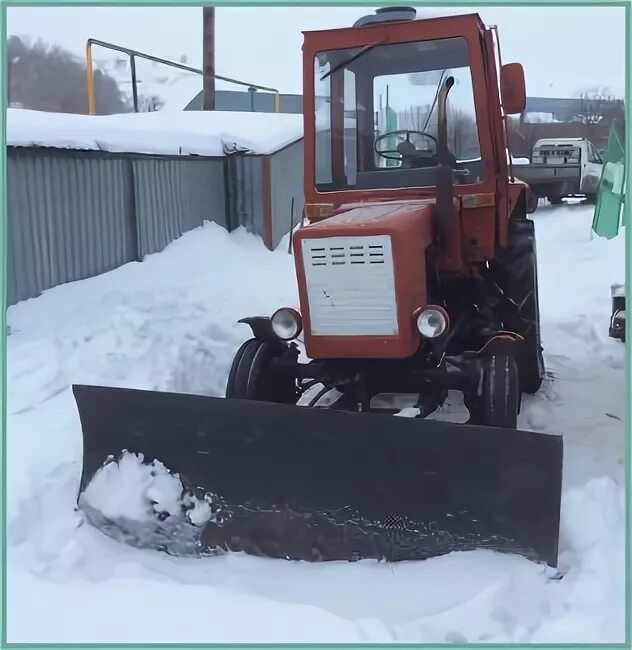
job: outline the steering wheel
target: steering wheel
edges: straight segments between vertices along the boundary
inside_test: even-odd
[[[434,142],[434,156],[438,147],[437,139],[429,133],[423,131],[409,130],[397,130],[385,133],[374,140],[374,152],[381,157],[390,160],[402,161],[405,159],[418,159],[427,157],[427,153],[417,151],[415,147],[410,141],[410,135],[413,134],[419,135]],[[399,149],[391,150],[378,150],[378,143],[385,139],[397,135],[406,135],[406,140],[401,144],[408,144],[411,149],[411,153],[405,153]]]

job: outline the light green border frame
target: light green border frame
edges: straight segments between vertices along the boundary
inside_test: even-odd
[[[6,613],[6,460],[6,286],[7,239],[6,234],[6,119],[7,96],[6,79],[6,29],[7,7],[58,6],[201,6],[205,3],[188,0],[108,0],[0,0],[0,147],[0,258],[5,261],[0,267],[0,287],[1,305],[0,326],[3,332],[0,347],[0,413],[2,420],[1,498],[0,505],[2,560],[0,571],[2,580],[1,605],[2,624],[0,638],[0,647],[85,648],[156,648],[160,647],[179,648],[263,648],[274,647],[297,648],[345,648],[394,647],[412,649],[417,647],[436,648],[513,648],[517,647],[538,648],[630,648],[631,636],[630,562],[632,510],[632,496],[630,492],[630,444],[632,417],[632,400],[628,400],[626,415],[627,432],[625,457],[627,509],[626,564],[626,602],[629,606],[626,621],[626,641],[622,644],[558,644],[554,645],[536,644],[521,646],[517,644],[488,645],[482,644],[455,645],[451,644],[352,644],[338,645],[316,644],[100,644],[24,644],[7,642]],[[631,94],[632,84],[632,0],[611,1],[557,0],[454,1],[433,0],[427,3],[411,2],[402,3],[426,8],[447,7],[547,7],[608,6],[625,7],[626,37],[626,125],[632,124]],[[298,0],[236,1],[220,0],[212,4],[217,7],[305,6],[368,7],[398,4],[397,0],[362,0],[338,2],[334,0],[314,0],[302,2]],[[626,288],[632,288],[632,222],[629,202],[624,205],[624,223],[631,225],[625,230]],[[632,187],[632,137],[626,137],[626,188]],[[630,371],[632,359],[628,342],[626,349],[626,392],[629,398],[632,390]],[[630,341],[631,326],[628,318],[626,324],[626,341]],[[576,55],[578,64],[584,51],[577,49]]]

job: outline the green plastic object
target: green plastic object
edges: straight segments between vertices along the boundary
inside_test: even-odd
[[[608,144],[602,156],[604,164],[599,184],[593,220],[592,229],[598,236],[610,239],[616,237],[623,222],[623,207],[625,199],[625,153],[623,136],[615,120],[610,131]]]

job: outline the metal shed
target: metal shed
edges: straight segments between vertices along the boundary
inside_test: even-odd
[[[10,137],[7,149],[8,253],[8,305],[36,296],[43,291],[57,285],[97,275],[161,250],[184,233],[212,220],[231,231],[241,226],[261,237],[268,248],[274,249],[291,227],[293,205],[293,223],[298,223],[303,211],[303,152],[302,137],[266,156],[237,152],[215,157],[194,155],[160,155],[36,146],[12,146]]]

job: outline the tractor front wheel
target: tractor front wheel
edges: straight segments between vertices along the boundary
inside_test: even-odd
[[[497,354],[485,359],[482,372],[481,393],[466,400],[466,405],[470,413],[469,424],[490,426],[514,429],[517,427],[517,418],[520,407],[521,394],[519,380],[518,368],[515,360],[512,356]]]
[[[233,398],[292,404],[296,403],[298,396],[295,377],[288,371],[280,368],[276,362],[283,356],[291,352],[285,343],[273,341],[260,341],[254,338],[245,342],[238,350],[233,360],[228,379],[226,391],[226,398]]]

